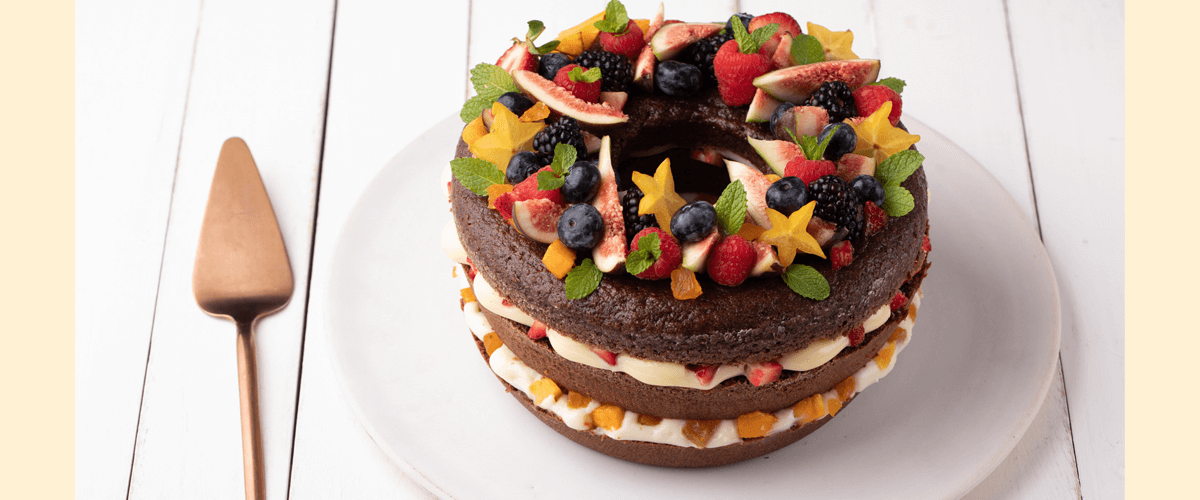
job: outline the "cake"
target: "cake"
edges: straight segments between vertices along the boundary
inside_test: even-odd
[[[453,215],[442,235],[443,248],[467,283],[459,299],[477,348],[505,389],[535,416],[571,440],[605,454],[643,464],[678,467],[714,466],[750,459],[786,446],[819,428],[894,367],[897,354],[909,343],[928,263],[927,187],[917,140],[900,122],[903,80],[879,77],[880,61],[858,58],[851,50],[852,35],[808,22],[804,30],[790,14],[734,15],[725,24],[664,21],[662,8],[648,20],[631,19],[616,0],[600,13],[539,46],[542,23],[531,20],[525,40],[515,41],[494,64],[480,64],[471,71],[477,94],[462,106],[463,131],[444,180]]]

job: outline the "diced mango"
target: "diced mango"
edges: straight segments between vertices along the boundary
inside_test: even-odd
[[[690,441],[700,448],[704,448],[714,432],[721,420],[687,420],[682,428],[683,435]]]
[[[828,412],[831,417],[836,415],[843,405],[842,401],[835,399],[830,399],[826,401]]]
[[[495,200],[502,195],[513,190],[514,186],[510,184],[492,184],[486,188],[488,195],[488,205],[489,209],[495,209]]]
[[[467,287],[460,290],[460,294],[464,304],[466,303],[475,302],[477,299],[471,287]]]
[[[755,241],[765,230],[765,229],[751,222],[745,222],[737,234],[748,241]]]
[[[633,19],[634,22],[642,32],[643,34],[647,32],[649,28],[650,20],[648,19]]]
[[[465,126],[462,133],[462,140],[469,146],[489,132],[487,127],[483,121],[482,116],[476,118]]]
[[[684,267],[680,267],[671,272],[671,288],[674,298],[678,300],[686,300],[698,298],[702,293],[701,287],[695,276],[694,272]]]
[[[486,334],[482,340],[485,347],[485,350],[490,357],[495,351],[503,345],[503,343],[496,333],[492,332]]]
[[[583,408],[589,405],[592,400],[587,396],[575,391],[569,391],[568,396],[567,405],[569,409],[574,409]]]
[[[755,411],[739,415],[737,420],[738,434],[742,439],[763,437],[767,435],[778,419],[774,415],[760,411]]]
[[[550,379],[544,377],[535,381],[530,385],[529,389],[534,395],[535,403],[540,405],[543,400],[550,396],[552,403],[562,396],[562,391],[555,382]]]
[[[847,401],[855,392],[855,383],[853,377],[849,377],[836,385],[836,391],[840,400]]]
[[[622,426],[625,413],[625,410],[617,406],[609,404],[602,404],[594,410],[591,414],[595,425],[608,430],[614,430],[618,429]]]
[[[793,415],[802,424],[806,424],[817,420],[824,417],[827,413],[826,405],[822,394],[815,394],[797,403],[793,407]]]
[[[567,54],[574,57],[579,55],[594,43],[599,34],[599,30],[594,25],[595,22],[602,20],[605,16],[605,12],[603,11],[583,22],[573,27],[561,32],[556,39],[560,41],[560,45],[556,47],[555,51]]]
[[[882,370],[886,369],[891,363],[895,350],[895,342],[888,342],[879,352],[875,357],[874,360],[879,369]]]
[[[643,414],[639,414],[637,418],[637,422],[641,425],[646,426],[655,426],[662,422],[662,418]]]
[[[574,265],[576,255],[574,251],[563,244],[560,239],[555,239],[548,247],[543,257],[542,261],[546,268],[559,279],[563,279]]]
[[[900,341],[907,337],[907,329],[897,327],[893,332],[889,338],[889,342],[893,342]]]

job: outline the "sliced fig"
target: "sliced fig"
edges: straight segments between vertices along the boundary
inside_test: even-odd
[[[797,106],[791,109],[794,110],[794,130],[797,137],[806,135],[816,137],[829,122],[829,118],[828,111],[818,106]]]
[[[750,276],[755,277],[770,273],[780,273],[783,269],[776,251],[772,245],[761,241],[752,242],[757,254],[757,259],[755,264],[751,271]]]
[[[724,161],[724,157],[718,149],[711,147],[702,147],[698,148],[692,149],[690,153],[690,158],[698,161],[716,166],[722,166]]]
[[[746,122],[756,122],[754,123],[768,122],[775,110],[782,102],[770,96],[767,92],[762,89],[756,89],[756,93],[750,104],[746,119]]]
[[[590,203],[601,213],[605,228],[603,238],[592,250],[592,257],[599,270],[606,273],[613,272],[624,265],[626,254],[626,247],[623,215],[617,187],[617,183],[611,157],[610,136],[604,136],[601,140],[598,165],[601,175],[599,191]]]
[[[619,110],[602,104],[589,103],[576,97],[570,92],[534,72],[523,70],[513,71],[513,78],[518,87],[535,99],[544,102],[551,109],[561,114],[575,118],[580,122],[597,125],[607,125],[627,122],[629,117]]]
[[[709,235],[698,241],[683,244],[681,249],[682,257],[682,266],[696,273],[704,272],[708,256],[712,249],[720,239],[720,232],[714,228]]]
[[[873,176],[875,171],[875,163],[873,158],[851,153],[842,156],[837,162],[837,176],[848,182],[852,182],[854,178],[860,175],[868,175]]]
[[[764,89],[774,97],[787,102],[801,103],[825,81],[840,81],[846,83],[852,91],[866,84],[874,82],[878,76],[881,63],[877,60],[853,60],[827,61],[804,65],[794,66],[776,70],[755,78],[753,82],[755,86]]]
[[[761,140],[751,137],[747,138],[751,145],[767,163],[775,173],[781,176],[785,175],[785,169],[788,162],[795,157],[804,155],[801,149],[796,143],[791,141],[777,140]]]
[[[653,77],[657,60],[650,46],[646,45],[642,50],[635,63],[633,82],[648,92],[653,92]]]
[[[730,181],[740,180],[746,192],[747,206],[747,213],[756,225],[769,230],[772,226],[767,214],[765,194],[772,182],[768,179],[754,167],[736,161],[726,160],[727,169],[729,173]]]
[[[674,24],[664,24],[650,40],[650,45],[656,58],[660,61],[672,59],[687,47],[718,32],[724,27],[724,23],[676,23]]]
[[[512,208],[513,222],[518,231],[536,241],[549,244],[558,238],[557,231],[558,220],[564,211],[565,207],[548,200],[540,198],[514,202]]]
[[[622,110],[628,99],[628,93],[624,92],[615,91],[613,92],[600,92],[599,97],[599,103],[606,104],[619,111]]]
[[[650,19],[649,23],[646,30],[644,30],[644,40],[648,43],[662,26],[664,23],[664,4],[660,2],[660,4],[654,17]]]
[[[839,229],[834,223],[824,220],[814,215],[810,220],[806,229],[808,233],[814,237],[822,248],[828,248],[842,239],[846,233],[846,229]]]
[[[598,151],[601,143],[601,139],[595,135],[590,133],[586,131],[581,131],[581,134],[584,140],[585,146],[589,154]]]

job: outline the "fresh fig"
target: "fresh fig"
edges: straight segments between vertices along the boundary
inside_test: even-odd
[[[633,82],[648,92],[653,92],[653,79],[656,63],[657,61],[651,47],[648,45],[643,48],[641,53],[635,62],[633,77]]]
[[[660,61],[672,59],[687,47],[720,31],[725,26],[720,23],[676,23],[674,24],[664,24],[650,40],[650,45],[656,58]]]
[[[602,239],[592,250],[593,261],[602,272],[612,272],[624,264],[626,256],[626,246],[623,214],[611,157],[609,136],[604,136],[601,140],[598,165],[601,177],[600,188],[591,203],[600,213],[604,223],[604,234]]]
[[[583,123],[598,125],[614,124],[627,122],[629,117],[619,110],[602,104],[589,103],[576,97],[570,92],[551,81],[534,72],[522,70],[513,71],[513,78],[518,87],[535,99],[544,102],[549,108],[566,116],[572,117]]]
[[[777,252],[771,244],[759,241],[752,242],[757,254],[757,259],[755,264],[750,273],[750,277],[755,277],[770,273],[780,273],[783,269],[778,259]]]
[[[754,123],[768,122],[775,110],[782,102],[770,96],[767,92],[762,89],[756,89],[755,95],[749,106],[746,122],[756,122]]]
[[[798,106],[794,108],[794,131],[797,137],[806,135],[815,137],[829,124],[829,118],[828,111],[818,106]]]
[[[600,92],[599,99],[599,103],[606,104],[619,111],[622,110],[628,99],[628,93],[624,92],[615,91],[613,92]]]
[[[825,81],[840,81],[846,83],[852,91],[862,86],[875,81],[879,73],[881,63],[877,60],[855,60],[827,61],[778,69],[755,78],[753,82],[755,86],[765,90],[775,98],[788,102],[801,103]]]
[[[851,153],[842,156],[837,162],[837,175],[844,180],[851,182],[860,175],[864,175],[873,176],[875,171],[875,163],[873,158]]]
[[[650,19],[646,30],[644,30],[644,41],[649,43],[653,37],[664,24],[664,4],[661,2],[654,17]]]
[[[735,180],[740,180],[746,192],[747,206],[747,213],[756,224],[765,229],[770,229],[772,225],[767,215],[767,209],[765,196],[766,190],[771,186],[771,181],[754,167],[736,161],[726,160],[726,164],[731,182]]]
[[[795,142],[789,140],[760,140],[749,136],[747,139],[751,145],[767,163],[775,173],[781,176],[785,176],[785,169],[788,162],[795,157],[804,155],[801,149]]]
[[[549,244],[558,238],[557,226],[558,221],[564,210],[564,206],[545,199],[532,199],[513,202],[512,214],[515,227],[523,234],[536,241]]]
[[[681,248],[682,254],[682,266],[696,273],[703,272],[706,266],[706,262],[709,254],[714,246],[720,239],[720,231],[715,228],[708,235],[697,241],[683,244]]]

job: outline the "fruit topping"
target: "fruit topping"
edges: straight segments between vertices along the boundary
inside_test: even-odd
[[[539,175],[535,174],[528,177],[523,181],[514,186],[512,193],[514,201],[521,201],[537,199],[543,199],[548,200],[558,205],[564,205],[562,195],[558,189],[541,189],[539,179]],[[544,172],[553,172],[551,165],[540,169],[537,173]]]
[[[543,323],[535,319],[533,323],[529,328],[526,335],[532,340],[538,340],[547,337],[547,326]]]
[[[512,155],[519,151],[532,149],[533,138],[545,127],[540,123],[526,123],[520,122],[518,116],[502,104],[494,103],[491,109],[494,117],[489,133],[476,140],[469,148],[474,157],[490,162],[498,169],[507,166]]]
[[[569,409],[577,409],[586,407],[592,402],[591,398],[576,391],[569,391],[567,394],[567,405]]]
[[[868,85],[855,90],[853,94],[859,115],[868,116],[882,106],[884,102],[892,102],[892,109],[888,116],[890,124],[895,127],[898,123],[901,115],[902,101],[899,93],[884,85]]]
[[[722,29],[722,25],[715,23],[676,23],[674,24],[664,24],[650,40],[650,46],[656,58],[660,61],[673,59],[690,46],[705,38],[712,36]]]
[[[908,303],[908,299],[901,290],[897,292],[892,299],[889,306],[892,311],[896,311],[901,309],[905,307]]]
[[[829,123],[829,113],[823,108],[812,106],[797,106],[795,110],[793,133],[797,136],[817,136]],[[788,133],[787,137],[779,137],[783,139],[788,139],[792,136]]]
[[[839,400],[846,401],[855,394],[855,383],[853,377],[849,377],[836,385],[835,389]]]
[[[460,289],[460,296],[464,304],[477,301],[477,299],[473,291],[469,286],[464,288]]]
[[[662,421],[662,418],[649,415],[639,414],[637,418],[637,422],[639,425],[651,427],[656,426]]]
[[[833,81],[844,82],[851,91],[874,81],[878,76],[880,64],[878,60],[847,60],[845,61],[828,61],[788,67],[769,72],[755,79],[754,85],[765,90],[774,97],[783,101],[798,103],[803,102],[824,83]],[[852,94],[848,98],[854,100]],[[831,117],[830,121],[841,121],[835,120]]]
[[[646,228],[658,226],[654,214],[638,215],[640,202],[644,195],[640,189],[635,185],[625,192],[621,199],[621,203],[623,210],[625,234],[627,242],[632,242],[633,236]]]
[[[635,235],[630,252],[626,260],[626,265],[629,272],[640,278],[649,280],[664,279],[669,277],[671,272],[681,264],[682,260],[681,251],[677,242],[671,235],[659,228],[647,228]]]
[[[785,175],[786,165],[794,158],[804,156],[801,148],[794,142],[790,140],[760,140],[749,136],[747,140],[760,156],[765,160],[768,165],[776,174]]]
[[[675,184],[670,165],[670,159],[666,158],[659,166],[653,177],[636,171],[632,173],[632,182],[640,188],[644,195],[639,204],[639,214],[653,213],[660,227],[670,234],[670,223],[673,213],[687,203],[675,192]]]
[[[494,353],[494,351],[503,346],[503,343],[497,334],[493,332],[484,335],[482,342],[485,348],[485,352],[490,356]]]
[[[840,410],[843,406],[843,402],[836,398],[831,398],[826,400],[826,407],[830,416],[835,416]]]
[[[824,160],[810,160],[801,156],[795,158],[788,163],[785,169],[785,175],[798,178],[805,184],[810,184],[820,177],[836,174],[836,166],[832,161]]]
[[[671,288],[674,298],[678,300],[686,300],[693,299],[700,296],[702,292],[701,286],[696,279],[694,272],[684,267],[680,267],[671,272]]]
[[[710,253],[707,264],[707,272],[712,279],[719,284],[726,286],[736,286],[742,283],[750,274],[758,260],[758,254],[754,245],[750,242],[735,234],[727,237],[717,243]]]
[[[550,398],[551,402],[557,401],[558,398],[562,396],[562,391],[555,382],[548,378],[543,377],[535,381],[530,385],[529,389],[534,395],[535,404],[541,404],[543,400]]]
[[[517,70],[528,70],[532,71],[537,69],[538,65],[537,57],[530,53],[527,45],[521,42],[515,41],[512,46],[505,51],[497,61],[495,65],[500,67],[509,72]]]
[[[701,90],[701,70],[695,66],[684,62],[671,60],[663,61],[656,66],[653,80],[655,88],[664,95],[681,97],[691,95]]]
[[[749,105],[746,118],[747,122],[755,123],[770,122],[772,130],[776,122],[775,113],[782,102],[772,97],[761,89],[756,89],[754,96]]]
[[[628,21],[621,33],[613,33],[605,32],[602,28],[599,38],[599,43],[604,50],[613,53],[624,56],[630,60],[635,60],[640,53],[642,49],[646,44],[642,30],[634,21]]]
[[[597,426],[609,430],[614,430],[618,429],[622,426],[625,414],[625,410],[617,406],[609,404],[602,404],[592,412],[593,423]]]
[[[782,371],[782,365],[777,362],[769,361],[758,363],[749,363],[747,366],[746,376],[751,383],[757,387],[776,381],[779,377]]]
[[[692,372],[696,377],[700,384],[707,385],[711,383],[717,371],[718,365],[686,364],[686,369]]]
[[[595,267],[604,272],[611,272],[624,263],[628,244],[624,231],[625,225],[618,193],[616,179],[611,159],[609,136],[603,136],[599,153],[598,167],[600,174],[600,188],[591,203],[601,214],[605,227],[603,239],[592,251],[592,255],[595,260]]]
[[[739,437],[746,439],[763,437],[767,435],[775,424],[777,419],[774,415],[760,411],[755,411],[745,414],[739,415],[737,419],[737,425]]]
[[[507,92],[499,97],[496,102],[502,104],[519,117],[523,115],[528,109],[534,105],[533,101],[522,93],[518,92]]]
[[[602,11],[581,23],[573,27],[563,31],[556,38],[560,43],[556,48],[557,51],[573,56],[578,56],[582,51],[591,46],[595,41],[599,34],[599,30],[595,27],[594,23],[604,19],[606,12]]]
[[[576,255],[574,251],[566,246],[561,240],[554,240],[548,247],[542,259],[542,261],[546,268],[559,279],[563,279],[574,265]],[[533,332],[531,328],[530,334],[532,339]]]
[[[928,235],[924,235],[921,247],[923,251],[927,252],[931,251],[931,243]]]
[[[589,250],[601,241],[604,231],[604,222],[598,210],[594,207],[585,203],[577,203],[567,208],[562,214],[557,223],[557,235],[562,244],[571,249],[577,251]]]
[[[688,203],[675,212],[670,221],[670,232],[681,243],[695,242],[701,240],[711,233],[716,223],[716,212],[712,204],[702,200]]]
[[[778,211],[783,215],[788,216],[808,203],[807,189],[801,178],[794,176],[789,176],[772,183],[766,192],[765,198],[767,207]]]
[[[844,155],[851,153],[855,150],[857,138],[853,128],[848,124],[840,121],[836,121],[824,127],[817,136],[818,143],[824,142],[828,137],[829,141],[823,155],[824,159],[836,162]],[[830,112],[830,117],[834,116],[833,112]],[[832,82],[836,84],[841,82]]]
[[[682,434],[692,443],[701,448],[705,448],[707,443],[721,421],[719,420],[686,420],[682,427]]]
[[[551,243],[558,238],[557,226],[560,217],[563,212],[563,206],[547,199],[532,199],[513,202],[513,222],[516,229],[529,238],[542,243]]]
[[[578,98],[563,88],[533,72],[527,71],[515,71],[512,77],[517,86],[535,99],[543,102],[551,109],[561,114],[575,118],[582,122],[591,124],[604,125],[628,122],[628,117],[624,113],[609,106],[598,104],[589,103]]]
[[[657,59],[655,57],[652,50],[649,46],[645,46],[634,63],[633,76],[632,81],[641,88],[649,93],[655,88],[653,82]]]
[[[600,68],[602,76],[601,90],[606,92],[613,91],[626,91],[632,79],[632,66],[628,58],[610,52],[598,51],[585,51],[575,59],[574,63],[587,68]]]
[[[875,172],[875,163],[873,158],[851,153],[842,156],[837,162],[837,175],[848,182],[853,183],[854,179],[860,176],[864,176],[873,177]],[[882,201],[882,194],[880,198]]]
[[[568,170],[560,191],[566,203],[582,203],[591,200],[599,190],[600,184],[600,173],[596,161],[576,161]]]
[[[590,348],[590,350],[606,363],[611,366],[616,366],[616,354],[610,351],[595,347]]]
[[[587,70],[576,64],[570,64],[561,68],[554,78],[554,83],[563,88],[579,99],[589,103],[595,103],[599,102],[601,70],[593,68]]]
[[[807,228],[807,232],[813,236],[821,247],[825,248],[831,245],[836,239],[840,239],[847,231],[839,231],[836,225],[831,222],[826,221],[818,217],[813,217],[809,222]]]
[[[780,264],[777,253],[772,245],[759,241],[753,241],[757,256],[755,264],[750,273],[751,278],[769,273],[780,273],[784,268]]]
[[[482,116],[478,116],[464,127],[462,134],[463,141],[469,146],[488,133],[488,128],[483,122]]]
[[[895,342],[889,342],[878,352],[874,359],[877,366],[880,370],[886,370],[891,363],[895,352]]]
[[[888,218],[888,214],[881,208],[873,203],[864,203],[864,212],[866,220],[865,234],[870,235],[877,233],[886,225]]]
[[[821,84],[816,91],[805,100],[804,105],[820,107],[828,111],[830,122],[839,122],[849,117],[858,116],[853,94],[850,88],[846,83],[839,81],[828,81]]]
[[[628,92],[600,92],[599,97],[599,101],[600,103],[611,107],[617,110],[622,110],[628,99]],[[589,151],[591,151],[592,147],[589,147]]]
[[[726,165],[731,181],[740,181],[745,191],[747,209],[747,213],[756,224],[764,228],[771,228],[772,221],[766,216],[767,210],[765,194],[772,182],[754,168],[739,162],[727,160]]]
[[[712,230],[703,238],[698,241],[683,244],[681,248],[682,258],[681,267],[694,272],[702,272],[705,270],[707,261],[712,249],[721,238],[719,231]]]
[[[758,52],[762,43],[774,33],[777,26],[768,25],[752,33],[748,33],[737,18],[731,18],[735,39],[722,44],[713,61],[714,71],[718,81],[718,88],[723,101],[729,106],[740,106],[749,104],[753,99],[755,92],[754,80],[771,71],[771,60]]]
[[[707,88],[716,87],[718,82],[714,72],[713,61],[718,51],[724,43],[734,39],[733,32],[730,30],[723,34],[718,33],[698,41],[682,53],[681,57],[683,61],[690,63],[700,69],[702,77],[702,85]]]
[[[889,118],[893,104],[889,101],[882,104],[859,124],[850,123],[857,135],[857,144],[855,153],[874,158],[876,165],[881,166],[888,156],[906,150],[919,140],[920,136],[911,134],[897,127],[891,125]]]
[[[833,271],[850,264],[853,260],[853,246],[849,240],[844,240],[832,246],[830,253],[830,260]]]
[[[852,180],[850,184],[852,188],[858,196],[860,202],[873,202],[878,208],[883,205],[885,198],[885,192],[884,188],[875,177],[868,175],[859,175]]]
[[[827,415],[827,412],[823,396],[818,393],[802,400],[793,406],[793,416],[803,425],[815,421]]]
[[[797,105],[790,103],[783,102],[777,106],[770,116],[769,126],[772,131],[776,131],[781,121],[789,111]],[[795,113],[794,111],[789,115],[789,119],[782,121],[785,127],[794,129],[795,121]],[[757,89],[756,97],[761,94],[769,97],[769,94],[761,89]],[[780,135],[776,132],[776,136]],[[775,98],[769,98],[773,100]],[[775,102],[781,102],[776,100]]]
[[[850,237],[855,238],[861,235],[863,227],[863,209],[856,194],[849,184],[835,175],[826,175],[810,183],[808,187],[810,199],[816,200],[815,215],[848,230]]]
[[[760,241],[777,246],[780,263],[785,267],[791,265],[797,251],[819,256],[824,258],[825,256],[818,242],[807,230],[816,202],[811,201],[788,216],[772,209],[767,210],[768,216],[771,220],[772,228],[767,230],[759,237]]]
[[[865,338],[865,331],[864,326],[860,325],[854,329],[850,331],[847,335],[848,341],[850,346],[856,346],[862,343]]]
[[[537,70],[538,74],[548,80],[554,80],[560,69],[572,63],[570,56],[562,53],[555,52],[542,56],[539,61],[539,66]]]
[[[793,17],[785,13],[779,12],[754,17],[746,27],[751,32],[774,23],[778,26],[777,31],[772,34],[770,38],[762,43],[767,52],[768,56],[774,54],[781,41],[783,35],[794,37],[801,34],[800,27]]]
[[[825,52],[827,61],[859,59],[851,50],[851,46],[853,41],[853,33],[849,30],[838,32],[833,32],[819,25],[809,22],[807,25],[808,33],[819,41]]]
[[[515,185],[520,183],[545,166],[541,158],[537,153],[530,151],[520,151],[512,155],[507,165],[506,172],[506,179],[510,184]]]
[[[567,144],[575,147],[577,151],[577,158],[584,158],[587,152],[577,119],[565,116],[544,128],[533,137],[532,148],[542,153],[553,155],[555,146],[560,143]]]
[[[494,184],[487,187],[488,203],[488,207],[492,209],[496,209],[495,201],[501,196],[512,191],[515,187],[511,184]],[[511,218],[511,200],[509,204],[510,206],[507,218]]]
[[[791,56],[794,39],[792,35],[788,34],[779,35],[778,44],[770,57],[773,69],[789,67],[797,64]]]

